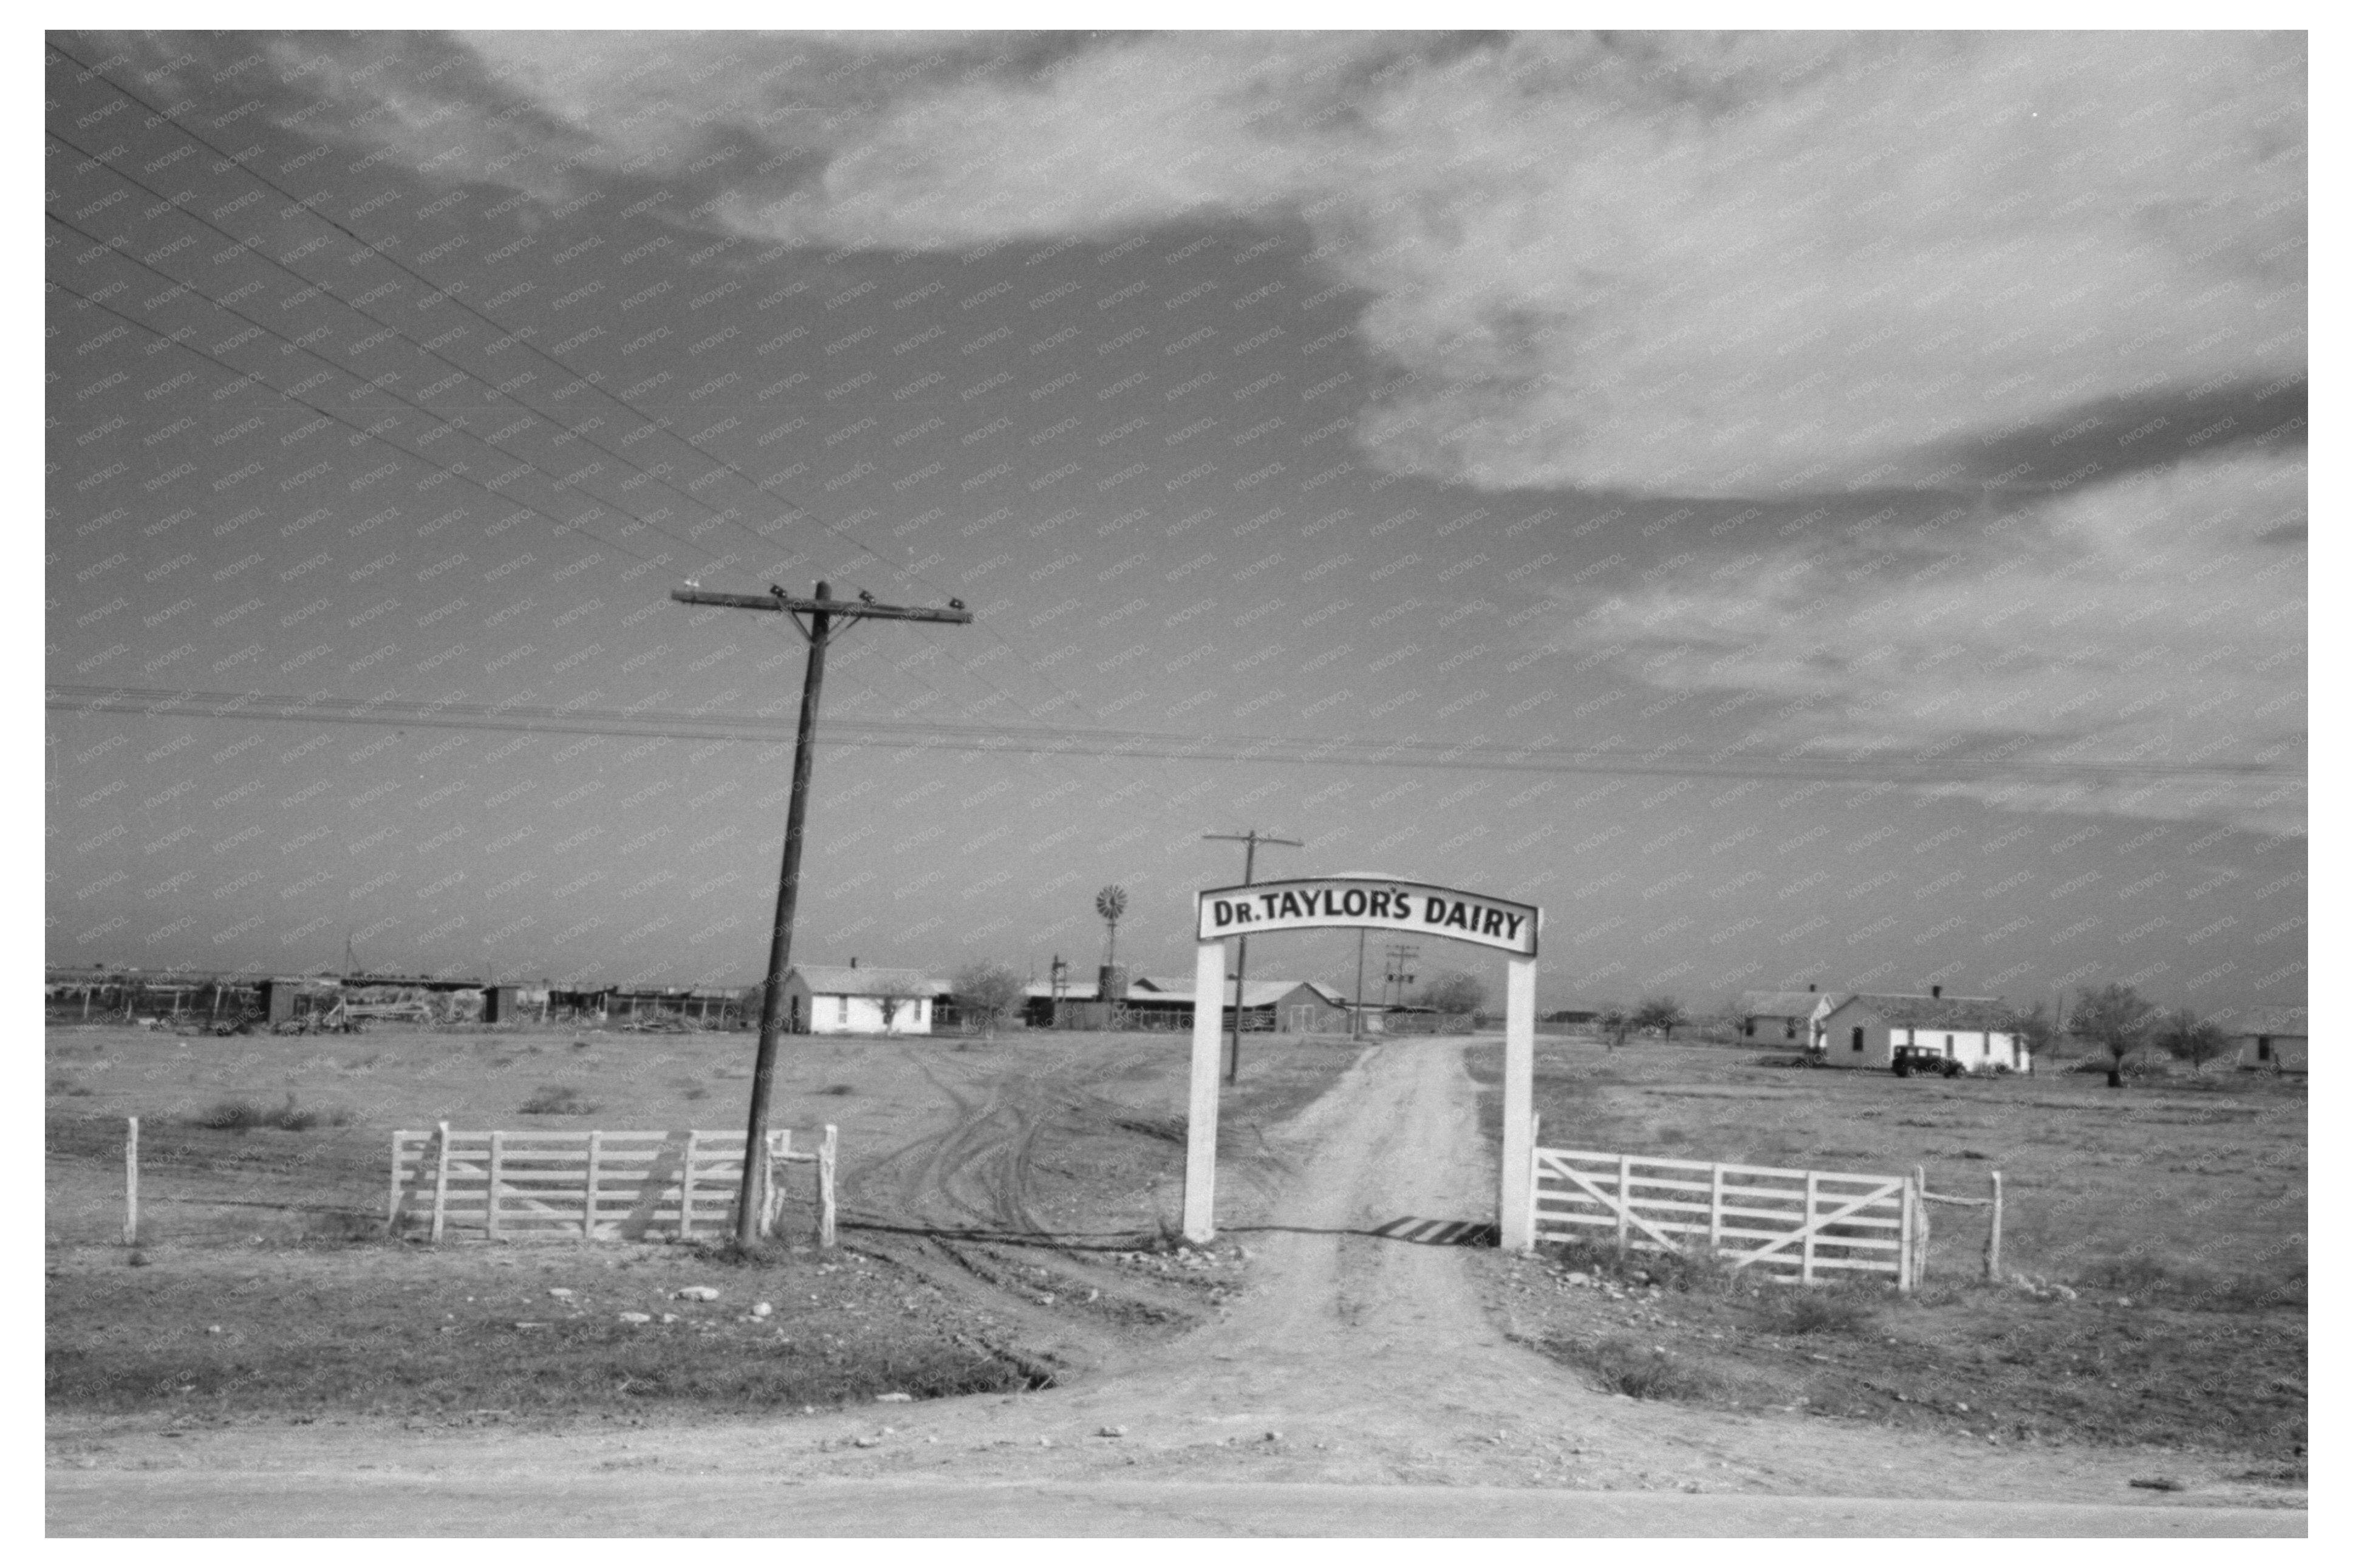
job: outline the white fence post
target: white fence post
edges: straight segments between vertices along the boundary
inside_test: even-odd
[[[494,1240],[499,1237],[500,1199],[503,1168],[504,1131],[493,1130],[491,1134],[489,1160],[488,1190],[486,1199],[485,1226],[487,1237]]]
[[[446,1213],[448,1175],[450,1129],[447,1121],[437,1123],[438,1152],[434,1196],[429,1237],[432,1242],[438,1243],[443,1238]]]
[[[126,1191],[126,1210],[122,1240],[126,1246],[133,1246],[138,1242],[139,1173],[139,1118],[131,1116],[127,1121],[125,1151]]]
[[[696,1160],[699,1153],[700,1132],[691,1128],[681,1167],[680,1195],[679,1238],[684,1240],[691,1237]]]
[[[1814,1283],[1814,1269],[1819,1186],[1818,1173],[1810,1170],[1805,1174],[1804,1223],[1801,1244],[1800,1283],[1808,1285]]]
[[[1711,1165],[1708,1247],[1713,1255],[1721,1246],[1724,1198],[1724,1165],[1720,1163]]]
[[[822,1249],[832,1249],[836,1245],[836,1180],[839,1129],[833,1124],[826,1124],[818,1155],[818,1245]]]
[[[603,1134],[602,1131],[591,1131],[587,1152],[582,1233],[584,1240],[594,1239],[597,1218]]]
[[[1630,1191],[1630,1157],[1621,1154],[1619,1161],[1616,1194],[1617,1206],[1616,1249],[1621,1259],[1628,1251],[1631,1205]]]
[[[1991,1198],[1990,1220],[1985,1258],[1986,1276],[1989,1280],[1998,1282],[2000,1277],[2000,1255],[2003,1212],[2003,1180],[2000,1171],[1990,1171]]]
[[[1913,1279],[1914,1289],[1925,1283],[1927,1271],[1932,1230],[1924,1165],[1915,1165],[1913,1173],[1914,1187],[1918,1196],[1914,1231],[1915,1250]]]

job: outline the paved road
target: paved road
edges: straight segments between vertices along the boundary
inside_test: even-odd
[[[493,1536],[1298,1537],[2303,1537],[2307,1524],[2303,1511],[2191,1507],[1565,1491],[1514,1488],[1247,1483],[802,1481],[628,1474],[530,1489],[445,1481],[425,1490],[414,1476],[301,1475],[229,1478],[151,1473],[53,1477],[48,1499],[51,1535]]]

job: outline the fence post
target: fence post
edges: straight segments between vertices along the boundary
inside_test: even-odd
[[[681,1165],[680,1189],[679,1237],[682,1241],[690,1237],[696,1161],[699,1152],[699,1131],[691,1129]]]
[[[1629,1243],[1630,1200],[1630,1157],[1621,1153],[1620,1157],[1616,1196],[1617,1203],[1616,1250],[1621,1258],[1626,1255]]]
[[[1989,1281],[1999,1282],[2000,1276],[2000,1252],[2003,1208],[2003,1187],[2001,1172],[1990,1171],[1991,1196],[1990,1220],[1985,1257],[1986,1277]]]
[[[437,1123],[438,1153],[433,1205],[430,1227],[430,1241],[438,1244],[443,1237],[445,1220],[448,1173],[450,1131],[447,1121]]]
[[[1801,1245],[1800,1284],[1810,1285],[1814,1282],[1814,1264],[1818,1205],[1818,1173],[1809,1169],[1805,1177],[1804,1214]]]
[[[396,1130],[392,1136],[390,1172],[390,1185],[385,1228],[386,1237],[396,1234],[398,1225],[402,1195],[401,1166],[402,1133]]]
[[[586,1184],[584,1200],[583,1239],[589,1240],[595,1237],[598,1205],[603,1131],[599,1130],[591,1130],[587,1152]]]
[[[139,1168],[138,1158],[139,1118],[131,1117],[127,1119],[125,1151],[126,1188],[126,1212],[122,1239],[126,1246],[135,1246],[138,1240],[138,1184]]]
[[[1915,1289],[1925,1282],[1928,1265],[1931,1230],[1930,1207],[1926,1188],[1925,1165],[1915,1165],[1912,1180],[1918,1197],[1914,1231],[1915,1247],[1915,1259],[1914,1268],[1914,1285]]]
[[[818,1218],[817,1242],[820,1249],[832,1249],[836,1245],[836,1166],[838,1148],[838,1128],[833,1124],[826,1124],[818,1155]]]
[[[1910,1294],[1914,1284],[1914,1244],[1915,1215],[1917,1205],[1912,1181],[1907,1176],[1902,1184],[1902,1199],[1899,1210],[1899,1236],[1897,1281],[1899,1294]]]
[[[1525,1211],[1525,1233],[1532,1248],[1540,1238],[1537,1230],[1539,1213],[1537,1201],[1538,1153],[1540,1147],[1541,1113],[1531,1113],[1527,1162],[1523,1190]]]
[[[1708,1246],[1712,1254],[1720,1248],[1724,1195],[1724,1165],[1719,1163],[1712,1165],[1709,1218]]]
[[[486,1236],[494,1241],[498,1237],[499,1205],[502,1169],[504,1132],[494,1129],[491,1134],[485,1220]]]

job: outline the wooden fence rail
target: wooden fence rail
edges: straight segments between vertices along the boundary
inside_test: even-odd
[[[731,1226],[744,1171],[744,1135],[739,1131],[453,1131],[444,1122],[433,1130],[394,1132],[387,1227],[394,1235],[422,1228],[436,1242],[454,1235],[474,1235],[495,1240],[689,1238],[698,1232],[723,1234]],[[818,1167],[818,1245],[834,1246],[837,1128],[828,1125],[815,1152],[795,1152],[789,1130],[770,1132],[762,1236],[772,1235],[783,1211],[785,1166],[807,1163]]]
[[[1915,1223],[1920,1208],[1914,1184],[1903,1175],[1826,1172],[1638,1157],[1625,1153],[1536,1148],[1530,1188],[1537,1240],[1612,1240],[1620,1251],[1679,1252],[1702,1244],[1737,1268],[1810,1283],[1837,1274],[1888,1275],[1905,1291],[1915,1284]]]

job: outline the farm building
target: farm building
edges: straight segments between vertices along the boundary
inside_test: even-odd
[[[933,1032],[936,1004],[950,992],[947,984],[919,970],[858,966],[854,959],[849,966],[797,965],[787,973],[784,988],[787,1029],[797,1034],[857,1034],[927,1035]]]
[[[1810,1023],[1822,996],[1813,985],[1800,991],[1748,991],[1742,994],[1736,1013],[1742,1038],[1753,1040],[1799,1042],[1810,1038]]]
[[[2280,1072],[2307,1072],[2308,1009],[2299,1006],[2267,1006],[2254,1008],[2228,1026],[2240,1067]]]
[[[1889,1068],[1896,1047],[1915,1047],[1934,1052],[1973,1070],[1998,1066],[2021,1071],[2031,1070],[2031,1056],[2010,1024],[2007,1006],[1999,998],[1943,996],[1939,988],[1926,995],[1850,993],[1821,993],[1810,1022],[1810,1041],[1825,1066],[1846,1068]]]
[[[1336,989],[1317,982],[1276,979],[1246,981],[1241,1004],[1245,1032],[1348,1033],[1348,1002]],[[1195,1012],[1192,976],[1144,976],[1132,979],[1123,998],[1128,1027],[1190,1029]],[[1109,1019],[1097,984],[1067,983],[1061,989],[1060,1015],[1076,1019],[1079,1026],[1103,1026]],[[1052,1026],[1058,1015],[1054,988],[1041,982],[1026,987],[1025,1018],[1034,1026]],[[1234,1005],[1234,980],[1228,978],[1224,1023],[1230,1027]]]

